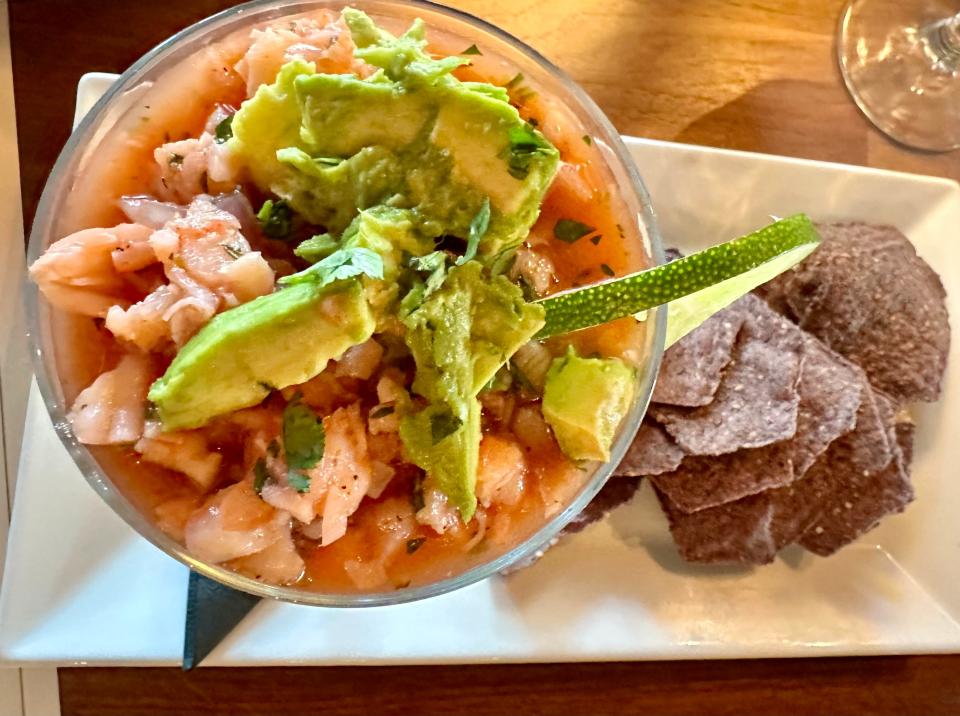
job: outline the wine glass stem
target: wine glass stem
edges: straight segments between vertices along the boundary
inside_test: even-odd
[[[960,69],[960,12],[952,17],[932,23],[921,30],[922,36],[926,39],[928,46],[938,61],[952,71]]]

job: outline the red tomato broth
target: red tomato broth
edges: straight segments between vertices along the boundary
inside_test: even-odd
[[[484,563],[529,538],[580,491],[589,473],[574,468],[552,440],[548,449],[523,448],[529,467],[522,496],[517,505],[479,508],[486,517],[486,535],[475,548],[466,549],[479,527],[476,520],[442,536],[418,524],[411,538],[425,540],[414,549],[400,548],[384,566],[388,582],[363,588],[354,583],[345,565],[352,560],[373,561],[379,533],[374,519],[376,507],[388,500],[411,500],[416,469],[401,470],[378,500],[365,498],[343,537],[326,547],[293,531],[297,547],[307,566],[298,588],[332,593],[370,591],[426,584],[449,577]],[[62,208],[56,225],[59,237],[90,226],[110,226],[124,220],[116,201],[127,194],[152,194],[159,178],[152,151],[165,141],[197,135],[216,103],[238,106],[244,95],[243,79],[232,70],[248,44],[248,28],[202,50],[170,70],[168,77],[144,94],[138,110],[129,112],[83,161],[74,182],[76,188]],[[608,278],[601,267],[605,265],[618,275],[641,269],[645,263],[635,218],[628,215],[598,149],[584,141],[584,129],[570,110],[539,94],[529,93],[517,102],[523,116],[532,120],[560,150],[564,164],[545,201],[528,243],[552,261],[557,273],[551,292]],[[193,509],[207,498],[183,474],[146,462],[128,447],[90,447],[92,454],[120,491],[174,539],[183,540],[183,525]],[[102,371],[116,360],[116,342],[95,320],[54,310],[51,315],[61,385],[68,403]],[[582,354],[622,355],[637,362],[634,351],[642,342],[644,324],[626,319],[547,342],[556,355],[572,342]],[[378,373],[368,382],[331,379],[333,366],[301,388],[306,403],[326,412],[360,398],[364,415],[377,404],[373,389]],[[213,445],[225,458],[217,487],[229,485],[245,467],[242,446],[226,441]],[[572,244],[558,240],[552,233],[558,219],[572,219],[596,229]],[[476,64],[456,71],[460,78],[504,84],[512,77],[480,74]],[[342,394],[330,395],[331,380]]]

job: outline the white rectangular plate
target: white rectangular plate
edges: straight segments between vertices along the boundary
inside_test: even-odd
[[[264,601],[209,657],[207,665],[450,663],[799,656],[960,651],[960,585],[954,573],[960,557],[960,494],[951,439],[960,433],[959,341],[953,341],[944,399],[917,411],[918,439],[915,462],[916,504],[829,560],[789,550],[771,566],[755,569],[689,567],[678,560],[659,508],[647,488],[608,518],[554,548],[536,565],[510,577],[492,579],[455,593],[414,604],[361,610],[321,609]],[[56,437],[35,389],[29,405],[5,579],[0,602],[0,660],[20,664],[176,664],[181,657],[187,571],[132,532],[88,487]],[[628,138],[627,143],[650,189],[666,245],[691,251],[764,225],[770,216],[806,212],[818,220],[856,219],[894,224],[903,230],[944,279],[954,326],[960,313],[960,246],[954,237],[960,222],[960,188],[952,181],[853,167]]]

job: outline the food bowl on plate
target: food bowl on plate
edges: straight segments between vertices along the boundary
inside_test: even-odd
[[[357,2],[343,15],[343,2],[251,2],[202,21],[161,44],[126,71],[73,133],[48,179],[30,235],[27,299],[39,386],[58,433],[87,480],[121,517],[160,549],[207,577],[252,594],[306,604],[349,607],[402,603],[448,592],[523,563],[546,546],[601,488],[627,449],[647,406],[662,352],[666,313],[661,310],[541,341],[537,298],[663,262],[662,251],[648,195],[615,130],[584,92],[540,55],[505,33],[469,15],[425,2]]]

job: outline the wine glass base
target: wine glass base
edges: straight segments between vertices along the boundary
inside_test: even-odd
[[[850,0],[841,20],[838,47],[840,69],[849,92],[861,110],[881,131],[902,144],[927,151],[947,151],[960,147],[960,62],[943,57],[931,39],[930,27],[953,16],[958,11],[954,4],[939,0]]]

